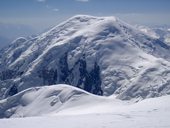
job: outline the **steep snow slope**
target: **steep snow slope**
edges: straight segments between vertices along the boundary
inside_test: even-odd
[[[40,35],[33,39],[23,40],[17,40],[7,48],[1,51],[0,65],[1,87],[0,94],[2,99],[28,88],[37,85],[49,85],[63,83],[69,84],[83,89],[94,94],[103,95],[108,95],[117,94],[119,98],[124,99],[153,97],[168,94],[170,93],[170,46],[167,45],[159,40],[151,38],[134,27],[114,17],[98,17],[79,15],[71,18],[55,27],[47,32]],[[19,46],[17,46],[17,41],[21,42]]]
[[[56,127],[69,128],[95,128],[93,127],[101,128],[105,127],[110,128],[125,128],[129,127],[146,128],[146,127],[151,128],[166,128],[170,127],[169,117],[170,115],[170,96],[164,96],[156,98],[152,98],[146,99],[137,103],[128,103],[128,101],[122,101],[118,100],[113,97],[107,97],[96,96],[88,93],[84,91],[67,85],[55,85],[53,86],[38,87],[36,88],[28,89],[8,99],[13,99],[13,107],[14,108],[8,109],[8,113],[15,110],[15,113],[12,114],[12,117],[35,116],[42,116],[40,117],[19,118],[1,119],[0,122],[0,127],[5,128],[50,128]],[[12,102],[8,102],[4,100],[1,100],[1,108],[3,103],[4,106],[11,106]],[[14,103],[18,99],[17,103],[18,104]]]
[[[96,104],[101,104],[105,101],[110,101],[110,100],[100,96],[96,96],[94,95],[77,88],[68,85],[60,84],[62,85],[57,85],[38,87],[30,88],[23,91],[17,94],[6,99],[1,100],[0,103],[0,113],[1,117],[22,117],[35,116],[39,116],[52,113],[53,114],[57,113],[57,112],[68,108],[84,106],[89,107],[92,105]]]

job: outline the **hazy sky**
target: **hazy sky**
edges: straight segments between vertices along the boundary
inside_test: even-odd
[[[37,29],[44,29],[50,26],[56,25],[60,22],[74,15],[79,14],[86,14],[100,16],[117,16],[122,19],[131,23],[146,24],[150,25],[161,24],[166,24],[170,25],[170,0],[0,0],[0,22],[6,23],[21,24],[29,25]]]

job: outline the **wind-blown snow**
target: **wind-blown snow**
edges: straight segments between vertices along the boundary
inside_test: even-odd
[[[157,39],[161,38],[160,37],[159,34],[158,34],[151,28],[145,26],[137,25],[136,26],[140,31],[144,33],[150,37]]]
[[[61,109],[67,106],[70,107],[73,105],[75,106],[80,105],[86,104],[87,105],[91,103],[91,101],[94,102],[94,101],[99,103],[102,98],[98,98],[98,97],[88,93],[84,91],[74,87],[72,87],[68,85],[55,85],[51,86],[48,86],[32,88],[23,91],[13,96],[6,99],[0,101],[0,115],[6,117],[21,117],[34,116],[38,116],[51,113],[55,113],[59,111]]]
[[[12,115],[12,117],[21,117],[25,116],[26,118],[20,118],[0,119],[0,127],[3,128],[49,128],[57,127],[68,128],[95,128],[93,127],[102,128],[104,127],[109,128],[125,128],[129,127],[144,128],[148,127],[149,128],[166,128],[170,127],[169,117],[170,115],[170,96],[164,96],[157,98],[150,98],[137,103],[125,101],[121,101],[117,99],[113,96],[107,97],[96,96],[88,93],[84,91],[67,85],[55,85],[51,86],[40,87],[28,89],[12,97],[14,105],[13,106],[15,110],[15,114]],[[1,108],[3,103],[6,102],[6,106],[13,104],[4,100],[1,101]],[[17,100],[18,105],[14,104],[15,100]],[[42,116],[40,117],[27,117],[28,116]]]

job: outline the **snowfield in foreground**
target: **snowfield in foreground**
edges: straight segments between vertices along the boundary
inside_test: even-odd
[[[26,117],[24,118],[18,118],[0,119],[0,128],[63,128],[123,128],[170,128],[170,123],[169,119],[170,115],[170,95],[154,98],[146,99],[135,104],[133,101],[122,101],[114,98],[114,96],[106,97],[97,96],[88,93],[80,89],[66,85],[52,85],[54,86],[49,86],[32,88],[25,90],[14,96],[0,101],[0,109],[2,115],[2,111],[7,111],[3,115],[7,114],[13,117]],[[31,117],[35,115],[37,117]],[[11,100],[14,102],[9,102]]]

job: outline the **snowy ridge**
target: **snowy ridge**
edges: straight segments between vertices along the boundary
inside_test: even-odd
[[[78,87],[94,94],[110,96],[115,93],[119,99],[130,99],[135,98],[142,99],[170,94],[170,46],[169,46],[160,40],[151,38],[136,28],[114,17],[96,17],[83,15],[79,15],[71,18],[48,31],[32,39],[23,40],[17,48],[13,48],[15,43],[1,51],[0,64],[0,79],[1,77],[0,98],[2,99],[15,94],[25,89],[39,85],[67,84]]]
[[[74,115],[95,114],[105,114],[121,112],[126,111],[126,109],[132,110],[135,111],[133,108],[138,107],[142,109],[149,109],[153,107],[152,102],[155,106],[155,110],[156,108],[158,109],[162,107],[166,107],[169,105],[168,101],[170,100],[169,96],[165,96],[162,98],[155,98],[147,99],[143,101],[136,103],[132,101],[122,101],[115,98],[115,96],[106,97],[98,96],[89,93],[81,89],[68,85],[60,84],[61,85],[56,85],[39,87],[35,87],[27,89],[13,96],[6,99],[1,100],[0,103],[0,113],[1,117],[20,117],[41,116],[45,116],[70,115]],[[147,105],[145,104],[151,104],[151,106]],[[143,107],[146,106],[148,107]]]
[[[75,128],[75,127],[82,128],[92,128],[96,127],[101,128],[105,127],[110,128],[121,128],[132,127],[143,128],[147,127],[152,128],[159,127],[169,127],[170,125],[168,118],[170,115],[170,105],[169,103],[170,99],[170,95],[155,98],[151,98],[135,103],[124,101],[119,100],[114,97],[104,97],[93,95],[80,89],[75,88],[68,85],[55,85],[51,86],[48,86],[31,88],[21,92],[13,96],[6,99],[0,101],[0,113],[4,112],[4,117],[14,117],[9,119],[0,119],[0,127],[5,128],[31,128],[46,128],[50,127]],[[28,117],[26,118],[13,118],[15,117]],[[2,110],[2,106],[8,110]],[[32,116],[38,116],[36,117],[30,117]]]
[[[57,85],[38,87],[30,88],[23,91],[13,96],[6,99],[1,100],[0,103],[0,113],[1,117],[24,117],[35,116],[50,115],[54,115],[61,111],[60,115],[63,111],[67,110],[74,108],[74,109],[78,108],[85,109],[88,107],[90,107],[93,109],[89,111],[91,113],[96,113],[95,109],[92,108],[98,104],[98,105],[106,102],[109,103],[115,101],[112,99],[94,95],[87,92],[78,88],[67,85],[61,84],[62,85]],[[122,101],[116,100],[120,102],[116,103],[119,105]],[[84,110],[84,114],[88,114]],[[106,112],[108,111],[107,109]]]

